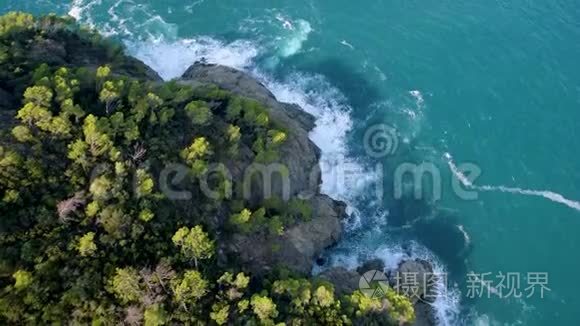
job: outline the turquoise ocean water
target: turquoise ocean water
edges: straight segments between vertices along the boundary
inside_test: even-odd
[[[291,1],[233,0],[68,0],[0,0],[0,11],[23,10],[39,13],[69,14],[126,44],[128,51],[154,68],[167,80],[180,75],[191,63],[202,58],[248,71],[267,85],[280,100],[297,103],[317,117],[317,126],[310,136],[322,149],[325,169],[323,191],[348,202],[354,218],[348,222],[349,236],[327,255],[330,263],[352,266],[365,257],[378,256],[392,266],[405,257],[426,257],[436,262],[437,271],[450,273],[447,289],[442,289],[435,303],[439,325],[579,325],[580,262],[576,255],[580,245],[580,178],[577,142],[580,131],[580,3],[573,0],[489,0],[415,0],[335,1],[295,0]],[[372,199],[369,183],[392,180],[390,176],[376,174],[375,163],[393,165],[406,162],[430,162],[441,171],[443,197],[435,205],[452,213],[471,240],[472,250],[464,267],[451,263],[421,244],[421,239],[388,228],[390,201]],[[522,298],[470,297],[465,272],[488,273],[493,287],[500,272],[521,274]],[[363,145],[367,130],[380,122],[397,129],[396,149],[385,158],[370,158]],[[477,200],[463,200],[452,191],[452,183],[465,177],[455,168],[466,162],[477,165],[483,174],[467,189],[479,190]],[[537,292],[527,299],[528,272],[548,275],[544,298]],[[337,165],[357,170],[356,182],[336,181]],[[435,240],[445,244],[445,236]]]

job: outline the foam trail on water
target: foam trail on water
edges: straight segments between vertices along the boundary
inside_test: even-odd
[[[351,44],[345,40],[343,40],[339,43],[341,44],[351,49],[351,50],[355,50],[355,47]]]
[[[563,195],[549,190],[540,190],[526,189],[515,187],[510,187],[502,185],[495,186],[493,185],[488,185],[478,186],[473,184],[458,168],[454,162],[452,157],[449,153],[445,153],[444,156],[447,160],[450,169],[457,178],[464,186],[475,190],[491,192],[496,191],[506,193],[516,194],[528,196],[541,197],[549,200],[553,202],[565,205],[580,212],[580,202],[565,198]]]

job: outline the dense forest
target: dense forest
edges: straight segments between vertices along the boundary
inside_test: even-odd
[[[0,324],[36,324],[149,325],[200,324],[292,325],[409,324],[415,319],[411,301],[388,287],[383,298],[371,298],[358,291],[338,296],[332,283],[280,266],[265,273],[254,274],[242,264],[220,258],[220,244],[234,235],[280,237],[293,225],[318,218],[309,201],[298,197],[257,199],[244,197],[242,181],[225,177],[230,162],[250,158],[261,165],[279,161],[281,148],[293,131],[273,120],[266,104],[212,85],[160,80],[147,66],[124,54],[122,47],[66,17],[49,16],[37,17],[24,13],[10,13],[0,17]],[[170,198],[158,179],[169,164],[185,167],[187,175],[172,187],[188,194],[187,200]],[[208,197],[204,186],[213,189]]]

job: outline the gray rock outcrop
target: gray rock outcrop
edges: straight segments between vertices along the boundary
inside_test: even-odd
[[[287,139],[279,150],[279,159],[274,163],[287,168],[288,197],[307,200],[313,211],[312,221],[298,223],[286,229],[282,236],[273,236],[269,234],[236,234],[223,242],[220,250],[221,260],[225,262],[234,260],[255,274],[267,273],[277,267],[284,267],[292,271],[307,275],[312,269],[314,261],[324,249],[333,245],[341,238],[343,231],[341,222],[345,215],[345,205],[319,193],[319,189],[321,181],[319,164],[320,150],[309,138],[308,134],[315,125],[315,118],[295,105],[278,102],[272,93],[263,85],[246,73],[224,66],[196,63],[183,74],[180,82],[196,86],[207,84],[213,84],[239,95],[256,100],[267,107],[270,118],[276,125],[283,126],[287,131]],[[226,164],[235,180],[241,180],[248,168],[254,161],[254,152],[248,147],[241,146],[239,158]],[[251,202],[260,203],[264,197],[263,180],[259,180],[257,185],[252,184]],[[283,198],[285,193],[280,180],[272,179],[272,195]]]

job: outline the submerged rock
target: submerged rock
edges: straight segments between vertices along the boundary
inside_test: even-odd
[[[459,224],[457,218],[438,213],[436,213],[433,217],[419,220],[415,223],[413,229],[418,239],[431,250],[447,263],[453,266],[459,266],[463,265],[465,260],[471,251],[472,246],[469,235],[463,226]]]

